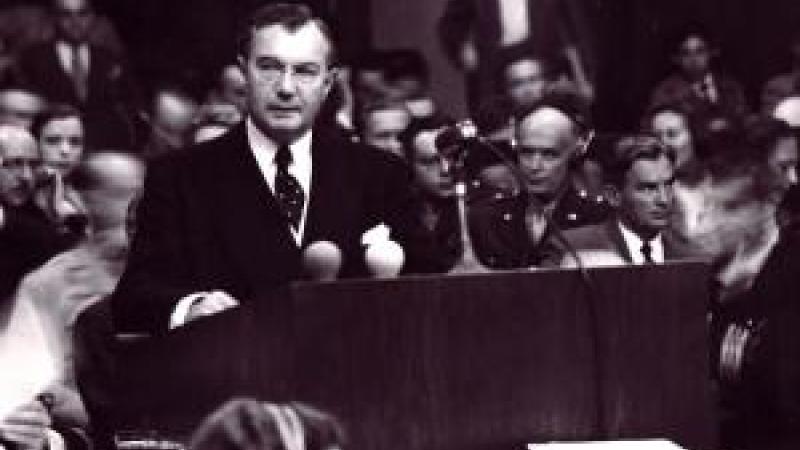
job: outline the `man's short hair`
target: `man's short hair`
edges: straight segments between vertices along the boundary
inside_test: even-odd
[[[279,2],[269,4],[259,8],[252,14],[240,33],[237,42],[237,54],[245,59],[249,56],[253,35],[257,31],[263,28],[274,25],[280,25],[290,32],[295,32],[307,24],[312,23],[317,27],[329,43],[330,51],[328,58],[329,65],[336,65],[338,61],[334,36],[329,26],[320,18],[314,15],[310,7],[304,4]]]
[[[55,103],[50,105],[43,111],[35,116],[31,126],[31,132],[36,139],[41,138],[42,131],[45,126],[52,121],[57,120],[62,120],[72,118],[78,118],[83,124],[83,117],[81,112],[75,107],[71,105],[63,103]]]
[[[674,164],[675,160],[675,156],[661,141],[657,136],[651,134],[641,133],[642,134],[625,135],[618,139],[613,149],[613,157],[611,160],[606,172],[606,179],[607,183],[619,188],[623,187],[626,181],[627,174],[635,162],[641,160],[657,160],[663,158],[667,158]]]

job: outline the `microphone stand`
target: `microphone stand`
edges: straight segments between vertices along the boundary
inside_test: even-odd
[[[449,156],[443,156],[443,163],[449,166],[448,168],[454,176],[455,182],[455,195],[457,207],[459,229],[462,251],[461,256],[449,273],[456,274],[464,274],[487,273],[491,270],[483,265],[478,259],[469,231],[469,223],[467,209],[467,186],[466,173],[464,163],[466,152],[461,148],[457,151],[444,153]],[[461,143],[455,145],[461,147],[467,144]]]

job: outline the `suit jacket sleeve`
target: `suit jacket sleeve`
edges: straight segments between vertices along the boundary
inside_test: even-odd
[[[172,172],[179,168],[167,164],[180,161],[165,160],[149,166],[142,197],[136,212],[137,229],[132,242],[126,269],[112,297],[112,310],[115,328],[121,331],[142,331],[155,332],[168,330],[169,317],[178,300],[196,290],[189,287],[184,248],[185,242],[181,225],[181,203],[177,189],[173,186],[176,175]]]

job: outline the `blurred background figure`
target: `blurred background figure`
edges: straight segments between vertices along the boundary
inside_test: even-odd
[[[378,149],[403,157],[403,149],[399,137],[402,132],[410,125],[412,117],[405,103],[400,101],[383,100],[365,104],[359,114],[361,141]]]
[[[50,101],[76,105],[84,115],[87,125],[87,141],[94,146],[130,146],[135,138],[132,121],[133,113],[139,104],[138,89],[129,70],[121,58],[104,47],[96,45],[89,38],[97,17],[90,0],[52,0],[52,6],[56,31],[52,39],[30,46],[20,54],[17,65],[16,81],[40,92]]]
[[[345,445],[345,437],[342,427],[333,416],[307,405],[296,403],[283,404],[260,402],[253,399],[240,398],[231,400],[222,405],[202,422],[195,431],[188,446],[189,450],[342,450]]]
[[[43,97],[27,88],[15,87],[0,88],[0,124],[16,125],[25,128],[30,128],[33,122],[34,117],[45,109],[46,103]]]
[[[706,128],[719,130],[744,120],[751,111],[746,99],[744,89],[738,81],[722,70],[716,67],[714,62],[720,52],[709,32],[699,25],[692,24],[678,32],[673,48],[672,60],[676,67],[676,71],[658,84],[651,94],[649,106],[677,105],[689,114],[692,120]]]
[[[545,0],[506,0],[486,2],[471,0],[449,0],[438,23],[439,37],[446,55],[455,66],[465,72],[469,109],[474,114],[479,110],[482,104],[497,94],[496,80],[504,49],[517,45],[527,46],[537,52],[547,52],[567,58],[573,78],[584,86],[584,90],[591,98],[594,48],[590,24],[586,16],[586,7],[582,2]]]
[[[145,120],[148,128],[148,137],[141,149],[141,155],[146,159],[152,159],[164,154],[180,150],[188,144],[189,134],[193,126],[198,113],[198,104],[191,95],[179,87],[170,85],[163,85],[156,88],[153,93],[150,108]]]
[[[800,32],[795,32],[789,43],[790,60],[791,62],[790,71],[778,74],[767,80],[762,89],[761,94],[761,112],[765,115],[772,115],[775,111],[776,106],[783,100],[792,96],[800,95]]]
[[[129,240],[128,218],[132,203],[140,191],[144,177],[144,164],[137,156],[121,151],[105,150],[90,154],[73,173],[73,184],[82,197],[86,208],[89,226],[89,235],[75,247],[55,256],[25,277],[20,284],[15,297],[16,304],[30,304],[38,316],[61,383],[74,390],[80,389],[93,422],[103,431],[114,413],[108,408],[114,383],[113,378],[105,378],[106,370],[85,355],[98,351],[97,347],[87,348],[87,342],[92,342],[99,335],[111,334],[110,313],[106,305],[100,305],[112,291],[124,268]],[[83,328],[76,325],[78,317],[90,307],[103,313]],[[111,358],[110,353],[102,353],[101,358]]]

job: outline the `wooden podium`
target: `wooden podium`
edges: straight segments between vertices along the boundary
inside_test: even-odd
[[[706,314],[709,275],[707,267],[698,262],[641,267],[591,269],[584,278],[578,270],[546,270],[443,277],[413,277],[384,281],[371,280],[295,285],[287,292],[246,308],[191,325],[169,337],[142,344],[128,355],[129,417],[145,414],[153,421],[186,429],[221,400],[242,393],[265,399],[305,401],[332,412],[341,418],[349,433],[349,450],[523,448],[524,443],[563,440],[666,437],[689,449],[715,449],[716,434],[709,378]]]

